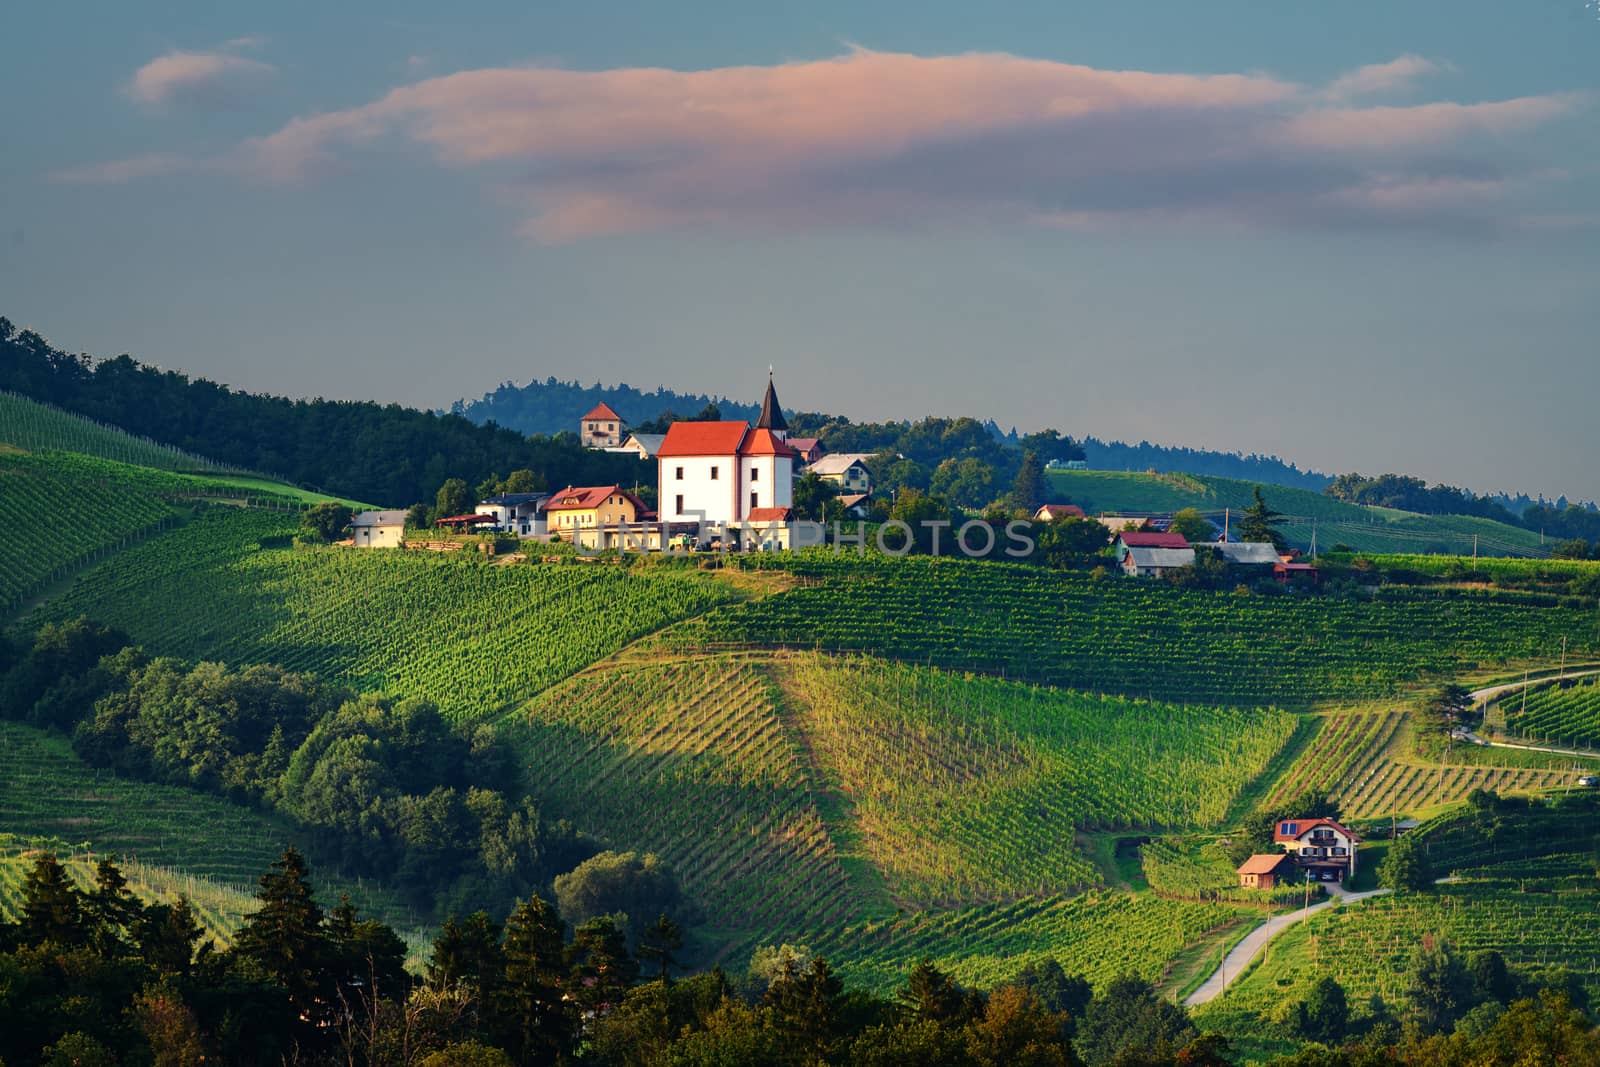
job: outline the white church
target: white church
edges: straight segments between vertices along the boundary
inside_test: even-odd
[[[745,421],[673,422],[657,452],[659,475],[658,519],[664,524],[698,523],[706,536],[727,543],[734,538],[745,549],[788,549],[793,522],[792,493],[797,452],[786,443],[787,427],[769,372],[769,384],[755,426]]]

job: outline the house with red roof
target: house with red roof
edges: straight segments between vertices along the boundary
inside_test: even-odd
[[[580,419],[579,428],[580,443],[586,448],[599,449],[614,449],[623,446],[625,421],[608,403],[602,402]]]
[[[787,442],[787,426],[770,377],[758,421],[676,422],[671,425],[656,454],[659,474],[659,514],[662,524],[698,524],[701,541],[718,540],[748,549],[788,547],[795,463],[799,454]]]
[[[1285,883],[1298,880],[1296,876],[1299,869],[1293,857],[1284,853],[1254,854],[1237,868],[1241,888],[1270,889]]]
[[[1360,838],[1356,833],[1335,820],[1326,818],[1284,819],[1275,826],[1273,841],[1294,856],[1299,867],[1309,872],[1311,878],[1323,881],[1341,881],[1355,874],[1357,867],[1357,854]]]
[[[647,539],[643,524],[648,512],[646,505],[631,493],[616,485],[596,487],[567,487],[551,495],[545,505],[546,524],[550,535],[563,541],[592,548],[646,547]]]
[[[1086,514],[1082,508],[1073,504],[1043,504],[1034,513],[1033,520],[1037,522],[1051,522],[1067,518],[1085,518]]]

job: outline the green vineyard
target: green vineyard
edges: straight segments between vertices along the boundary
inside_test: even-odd
[[[1389,746],[1405,718],[1401,711],[1350,710],[1330,713],[1317,718],[1318,728],[1300,756],[1277,783],[1266,799],[1266,807],[1278,807],[1310,791],[1323,791],[1342,796],[1357,786],[1361,776]]]
[[[1533,690],[1528,694],[1525,705],[1520,697],[1507,698],[1504,703],[1508,734],[1553,745],[1600,749],[1600,682],[1587,681],[1580,684],[1554,685]]]
[[[727,607],[674,634],[681,647],[712,644],[854,651],[1090,691],[1217,704],[1303,706],[1322,700],[1367,699],[1389,695],[1420,678],[1557,655],[1565,636],[1574,655],[1593,655],[1600,640],[1593,606],[1565,607],[1519,597],[1441,596],[1404,590],[1374,599],[1216,594],[1175,590],[1158,583],[1057,574],[1030,567],[954,560],[854,558],[818,554],[786,563],[804,584],[758,603]]]
[[[508,723],[508,732],[527,761],[528,778],[546,815],[568,818],[613,847],[647,849],[663,855],[705,907],[714,926],[792,934],[840,926],[858,913],[859,905],[815,800],[803,753],[781,719],[767,673],[741,660],[704,659],[621,667],[579,676],[546,692]]]
[[[657,629],[735,598],[733,587],[712,577],[671,566],[495,565],[475,555],[380,550],[261,548],[261,544],[287,544],[295,519],[214,509],[187,526],[127,550],[113,562],[90,570],[48,610],[55,618],[86,614],[124,629],[153,653],[242,664],[269,662],[367,688],[429,699],[452,717],[474,717],[495,713]]]
[[[140,437],[76,414],[8,392],[0,391],[0,441],[31,451],[69,452],[157,470],[207,472],[223,471],[227,468],[208,459]]]
[[[824,779],[847,800],[867,854],[888,879],[895,896],[920,906],[1053,893],[1100,883],[1099,873],[1074,843],[1074,830],[1211,826],[1221,824],[1243,788],[1256,778],[1294,730],[1294,717],[1279,711],[1182,706],[1086,695],[873,660],[799,656],[783,660],[777,669]]]

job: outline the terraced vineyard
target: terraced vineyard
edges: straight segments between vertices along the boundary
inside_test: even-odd
[[[1349,818],[1362,818],[1417,811],[1462,800],[1475,789],[1491,790],[1502,794],[1542,792],[1571,785],[1576,775],[1571,770],[1531,767],[1509,767],[1451,764],[1427,764],[1413,760],[1396,760],[1376,766],[1357,788],[1340,796],[1345,813]]]
[[[5,391],[0,391],[0,441],[31,451],[69,452],[157,470],[211,472],[228,469],[206,458],[143,438],[79,415]]]
[[[1189,827],[1221,824],[1238,794],[1259,774],[1294,731],[1294,717],[1279,711],[1180,706],[1092,696],[879,661],[810,655],[784,658],[777,667],[789,704],[824,777],[849,803],[865,854],[885,875],[896,898],[921,906],[1038,895],[1100,883],[1099,873],[1073,842],[1072,830]]]
[[[23,839],[44,838],[66,843],[60,855],[113,855],[126,870],[143,869],[152,891],[181,890],[194,879],[196,899],[208,885],[224,896],[235,891],[252,895],[257,879],[297,836],[291,828],[258,812],[195,791],[116,777],[81,763],[65,739],[12,722],[0,721],[0,832]],[[404,931],[420,927],[419,918],[381,886],[320,872],[314,880],[325,903],[344,893]]]
[[[1373,600],[1294,596],[1239,596],[1175,590],[1160,583],[1056,574],[1025,566],[923,558],[894,561],[813,554],[784,563],[807,584],[752,605],[727,607],[674,634],[681,647],[712,644],[859,651],[890,658],[999,675],[1082,690],[1217,704],[1303,706],[1319,700],[1359,700],[1387,696],[1427,674],[1454,676],[1470,669],[1546,657],[1567,638],[1574,656],[1595,655],[1598,638],[1592,607],[1561,607],[1516,596],[1439,596],[1404,591]]]
[[[1589,681],[1571,685],[1554,685],[1533,690],[1527,696],[1525,708],[1521,697],[1508,698],[1502,705],[1506,715],[1507,732],[1516,736],[1552,745],[1600,749],[1600,682]]]
[[[1128,971],[1155,980],[1175,956],[1248,913],[1230,904],[1168,900],[1146,894],[1092,893],[1071,898],[1047,897],[860,923],[810,941],[811,948],[826,955],[850,981],[885,991],[900,986],[913,963],[925,954],[963,983],[985,989],[1011,978],[1025,965],[1057,958],[1068,973],[1081,973],[1098,985]]]
[[[1336,795],[1345,795],[1360,783],[1362,775],[1370,773],[1404,721],[1404,712],[1358,710],[1339,711],[1318,717],[1318,729],[1300,756],[1279,780],[1265,800],[1266,808],[1282,805],[1312,790],[1327,791]]]
[[[47,608],[55,618],[86,614],[124,629],[155,653],[241,664],[268,662],[341,680],[353,686],[427,698],[453,717],[493,714],[662,626],[737,598],[731,584],[675,566],[495,565],[468,555],[368,550],[264,548],[260,544],[287,543],[294,519],[214,509],[191,524],[131,549],[83,576],[74,589]]]
[[[705,659],[627,666],[582,676],[548,691],[515,716],[521,727],[512,733],[527,761],[528,777],[547,816],[566,817],[615,847],[656,851],[667,860],[706,907],[713,926],[777,932],[786,938],[840,926],[860,914],[860,906],[817,805],[805,758],[777,712],[769,678],[752,664],[736,659]]]

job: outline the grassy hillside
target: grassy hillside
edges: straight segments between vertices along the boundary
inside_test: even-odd
[[[287,824],[253,810],[187,789],[119,778],[83,764],[64,738],[15,723],[0,721],[0,832],[17,838],[0,845],[0,868],[8,856],[13,873],[36,837],[61,843],[66,853],[85,857],[112,854],[140,873],[149,889],[164,899],[174,891],[188,892],[193,878],[195,898],[215,901],[217,930],[230,929],[250,906],[257,879],[298,835]],[[418,928],[418,916],[378,884],[342,878],[323,870],[315,880],[324,902],[335,902],[340,892],[404,931]]]
[[[1490,520],[1466,516],[1427,516],[1348,504],[1308,490],[1264,484],[1262,494],[1271,507],[1285,516],[1278,526],[1293,545],[1309,547],[1315,529],[1318,546],[1322,551],[1341,543],[1361,552],[1435,552],[1472,554],[1475,534],[1481,555],[1538,556],[1548,552],[1537,533]],[[1169,512],[1193,507],[1220,523],[1229,508],[1235,518],[1253,503],[1254,483],[1207,476],[1106,471],[1048,471],[1047,486],[1052,499],[1076,503],[1091,514]]]
[[[154,653],[243,664],[268,662],[342,681],[355,687],[429,698],[451,717],[473,717],[498,711],[667,624],[738,598],[732,584],[677,566],[498,565],[477,555],[338,548],[297,549],[285,547],[296,518],[213,508],[192,523],[136,546],[86,573],[46,610],[54,618],[86,614],[124,629]]]
[[[166,471],[199,472],[211,474],[229,472],[228,468],[207,458],[177,449],[16,394],[0,390],[0,441],[31,451],[60,451],[112,460],[125,464]]]
[[[1526,598],[1395,590],[1376,599],[1222,594],[1177,590],[1162,583],[1055,573],[1025,566],[908,558],[898,561],[820,555],[784,563],[806,583],[755,604],[728,606],[672,634],[675,644],[840,649],[1093,691],[1215,704],[1298,706],[1392,695],[1429,673],[1447,674],[1510,662],[1556,657],[1565,637],[1574,658],[1600,652],[1600,634],[1592,603],[1568,608]]]

